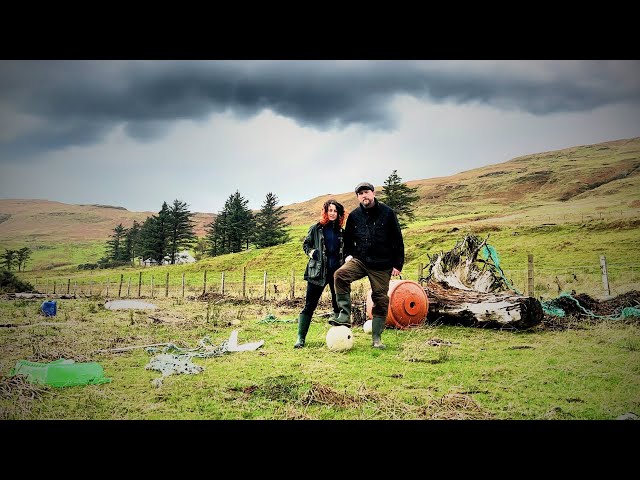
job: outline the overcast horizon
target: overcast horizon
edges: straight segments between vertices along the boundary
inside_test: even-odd
[[[120,206],[134,212],[159,211],[163,201],[183,200],[193,212],[217,213],[236,190],[248,200],[250,209],[260,209],[268,192],[277,195],[280,205],[289,205],[321,196],[351,192],[358,182],[368,181],[379,187],[395,169],[404,182],[447,176],[525,155],[640,136],[640,61],[509,61],[505,60],[407,61],[264,61],[132,61],[0,61],[0,199],[42,199],[72,204],[99,204]]]

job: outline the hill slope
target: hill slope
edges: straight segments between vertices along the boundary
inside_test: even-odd
[[[635,216],[640,208],[640,137],[534,154],[444,177],[406,181],[409,186],[417,187],[420,198],[415,210],[418,219],[443,226],[485,219],[495,221],[517,221],[519,217],[553,212],[559,215],[601,212],[605,213],[629,211]],[[97,242],[106,242],[118,223],[129,228],[135,219],[139,222],[158,212],[132,212],[120,207],[97,205],[73,205],[44,200],[0,200],[0,249],[27,246]],[[347,211],[356,206],[357,200],[353,191],[339,194],[320,196],[306,201],[285,206],[287,220],[293,227],[307,225],[317,219],[323,202],[332,197],[343,203]],[[196,231],[198,236],[204,236],[206,225],[212,221],[214,213],[195,213]],[[384,185],[375,185],[379,195]]]
[[[157,212],[131,212],[124,208],[104,205],[76,205],[44,200],[0,200],[0,245],[16,242],[28,243],[33,242],[45,242],[107,240],[116,226],[120,223],[128,229],[136,219],[141,224],[149,216],[157,214]],[[204,236],[205,224],[212,222],[213,214],[196,213],[194,219],[198,236]]]
[[[509,161],[478,168],[446,177],[407,181],[403,178],[408,186],[417,187],[420,198],[415,212],[418,218],[449,217],[468,214],[474,211],[482,211],[495,217],[504,217],[518,211],[533,214],[542,206],[546,212],[551,204],[560,213],[565,212],[592,211],[597,209],[612,210],[640,208],[640,137],[534,154],[516,158]],[[323,202],[331,197],[327,195],[288,206],[288,220],[294,225],[305,224],[318,216]],[[350,192],[331,196],[346,205],[347,210],[355,207],[357,202],[355,194]],[[374,185],[378,192],[383,189],[384,185]]]

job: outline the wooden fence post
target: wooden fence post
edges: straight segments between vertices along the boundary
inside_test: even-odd
[[[203,289],[203,296],[206,292],[207,274],[207,273],[206,269],[204,272]]]
[[[418,265],[418,283],[423,277],[423,264],[421,261]]]
[[[91,293],[93,289],[93,279],[92,279],[90,280],[89,281],[89,296],[92,297],[93,295],[93,293]]]
[[[121,293],[123,281],[123,274],[121,274],[120,279],[118,293],[118,298],[122,297],[121,296]]]
[[[243,266],[242,288],[242,297],[245,298],[246,298],[246,266]]]
[[[153,300],[154,296],[154,277],[152,273],[151,278],[151,297]]]
[[[165,294],[165,297],[168,297],[169,285],[169,271],[167,271],[166,276]]]
[[[109,281],[109,277],[107,277],[106,284],[106,295],[104,296],[108,297],[109,295],[109,285],[110,287]]]
[[[75,298],[76,295],[77,285],[77,281],[75,280],[74,279],[74,283],[73,294]]]
[[[606,258],[603,254],[600,257],[600,264],[602,276],[603,290],[604,288],[604,294],[607,298],[611,296],[608,278],[608,274],[607,267]]]
[[[267,272],[265,269],[263,277],[263,300],[266,300],[267,298]]]
[[[131,281],[131,277],[130,275],[128,279],[127,292],[127,298],[130,298],[130,293]]]
[[[185,272],[183,272],[182,275],[182,296],[184,299],[185,293]]]
[[[69,277],[67,285],[67,295],[71,294],[70,293],[70,288],[71,280]]]
[[[142,278],[142,271],[140,271],[139,274],[138,291],[138,298],[142,297],[141,296],[141,292]]]
[[[528,254],[528,273],[527,294],[530,298],[535,296],[534,287],[534,260],[532,254]]]
[[[225,272],[223,271],[221,275],[221,289],[220,291],[221,295],[224,295],[225,287]]]
[[[295,297],[295,277],[294,270],[292,270],[291,273],[291,285],[290,298],[293,300]]]

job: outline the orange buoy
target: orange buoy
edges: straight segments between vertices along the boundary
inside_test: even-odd
[[[406,280],[391,280],[389,284],[388,297],[389,295],[389,305],[385,326],[402,329],[422,324],[426,319],[428,308],[428,298],[426,292],[420,284],[414,281]],[[373,305],[371,288],[369,289],[367,297],[366,306],[367,318],[370,319],[373,317],[372,313]]]

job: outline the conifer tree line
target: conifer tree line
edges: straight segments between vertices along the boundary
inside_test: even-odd
[[[179,252],[192,248],[197,259],[207,256],[214,256],[239,252],[252,246],[259,249],[286,243],[290,238],[286,230],[289,225],[284,218],[286,211],[279,203],[278,197],[271,192],[267,193],[260,210],[255,213],[248,208],[248,202],[237,189],[225,202],[223,209],[217,213],[213,221],[205,226],[205,237],[199,237],[195,234],[193,216],[186,203],[177,199],[170,205],[165,201],[157,214],[146,218],[142,224],[135,220],[130,228],[125,228],[121,223],[116,226],[106,245],[106,254],[95,264],[81,264],[78,269],[107,268],[134,264],[138,258],[151,259],[160,264],[166,261],[175,265]],[[415,218],[413,207],[419,198],[418,189],[407,186],[394,169],[385,182],[378,199],[396,211],[401,228],[406,226],[405,219],[412,222]],[[8,272],[16,267],[19,272],[24,270],[32,252],[30,248],[24,247],[16,250],[6,249],[0,256],[0,267]]]
[[[284,218],[285,211],[278,204],[279,200],[275,194],[268,192],[260,210],[254,214],[248,207],[248,202],[237,189],[225,202],[223,210],[218,212],[214,220],[206,226],[206,234],[202,239],[195,235],[193,219],[194,213],[189,210],[187,204],[177,199],[170,205],[165,201],[157,215],[150,216],[141,224],[135,220],[130,228],[126,228],[120,223],[114,229],[107,243],[105,256],[99,260],[98,266],[106,268],[135,263],[137,258],[151,259],[161,265],[166,258],[168,263],[175,264],[178,253],[186,249],[194,248],[197,258],[207,255],[214,256],[242,251],[251,247],[262,248],[285,243],[290,239],[285,229],[288,225]]]
[[[170,205],[164,202],[158,214],[150,216],[141,224],[135,220],[130,228],[125,228],[121,223],[116,226],[107,244],[105,256],[98,262],[98,266],[105,268],[135,263],[138,258],[151,259],[161,265],[166,259],[169,264],[175,264],[178,253],[186,249],[193,248],[197,259],[207,255],[212,257],[242,251],[251,247],[264,248],[285,243],[289,240],[284,207],[278,205],[279,201],[277,196],[271,192],[267,194],[259,211],[254,214],[248,207],[248,200],[237,190],[227,198],[222,210],[218,212],[213,221],[205,226],[205,236],[201,238],[197,237],[194,231],[193,213],[188,208],[187,204],[177,199]],[[405,220],[412,221],[416,218],[412,207],[418,199],[417,188],[408,187],[394,169],[384,183],[384,187],[379,198],[397,213],[401,229],[406,226]],[[95,268],[91,264],[79,268]]]

